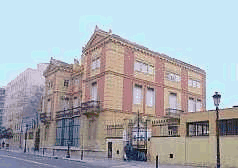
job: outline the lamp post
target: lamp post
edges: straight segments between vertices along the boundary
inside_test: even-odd
[[[216,128],[217,144],[217,168],[220,168],[220,155],[219,140],[219,116],[218,109],[219,111],[218,107],[220,103],[220,100],[221,96],[222,95],[218,94],[218,92],[214,92],[216,93],[213,95],[214,104],[216,107]]]
[[[147,162],[148,151],[148,147],[147,149],[148,145],[147,147],[148,143],[147,145],[148,137],[148,126],[147,122],[151,122],[150,121],[149,119],[146,119],[146,140],[145,138],[146,142],[146,145],[145,143],[146,147],[146,160]]]
[[[25,143],[24,154],[26,151],[26,146],[27,136],[28,124],[26,124],[26,128],[25,139]]]

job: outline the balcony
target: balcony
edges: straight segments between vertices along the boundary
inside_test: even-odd
[[[40,119],[42,123],[46,123],[50,121],[51,120],[51,116],[49,114],[45,113],[41,113],[40,115]]]
[[[89,102],[82,103],[81,106],[76,107],[72,109],[73,108],[65,110],[56,112],[56,119],[59,119],[65,117],[79,116],[82,114],[89,116],[90,115],[98,115],[100,111],[101,107],[100,105],[100,101],[87,101]]]
[[[164,117],[169,118],[179,118],[181,113],[185,112],[184,111],[177,109],[168,108],[164,111],[166,111],[166,113]]]
[[[83,114],[88,116],[91,115],[98,115],[101,109],[101,106],[100,101],[90,100],[92,101],[90,101],[83,103],[82,104],[82,112]]]

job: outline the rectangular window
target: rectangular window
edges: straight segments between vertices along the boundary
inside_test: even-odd
[[[238,135],[238,119],[227,119],[223,120],[219,120],[220,136],[234,135]]]
[[[189,87],[193,87],[200,88],[200,81],[196,80],[189,79],[188,81],[188,85]]]
[[[136,71],[140,71],[140,62],[136,61],[134,65],[134,70]]]
[[[150,65],[148,67],[148,72],[149,74],[153,74],[154,70],[154,67]]]
[[[154,107],[155,102],[154,89],[152,88],[147,88],[146,99],[146,103],[147,105],[152,107],[153,105]]]
[[[64,80],[64,86],[67,87],[69,86],[69,80]]]
[[[153,74],[154,70],[154,67],[151,65],[137,61],[136,61],[134,65],[134,71],[137,71],[149,74]]]
[[[200,83],[201,82],[197,81],[197,88],[200,88]]]
[[[96,58],[96,59],[92,61],[92,70],[97,69],[95,68],[100,68],[100,58]]]
[[[170,93],[169,96],[169,100],[170,112],[176,112],[177,106],[177,94],[175,93]]]
[[[196,106],[195,108],[195,102],[193,98],[189,98],[188,103],[188,112],[195,112],[196,108],[195,110]]]
[[[193,81],[193,87],[196,87],[197,86],[197,82],[195,81]]]
[[[142,86],[139,85],[135,85],[133,89],[133,104],[141,104],[142,100]]]
[[[188,86],[192,87],[193,82],[192,81],[190,78],[188,81]]]
[[[181,79],[179,75],[169,72],[167,72],[167,78],[168,80],[177,82],[181,81]]]
[[[197,99],[196,106],[196,111],[201,111],[201,106],[202,108],[201,101],[200,99],[199,99]]]
[[[187,136],[208,136],[209,134],[209,121],[201,121],[199,122],[193,122],[187,123]]]
[[[95,81],[93,84],[92,82],[91,95],[91,100],[97,101],[97,84]]]
[[[80,121],[79,117],[77,117],[70,119],[66,119],[58,120],[56,123],[56,145],[59,146],[68,146],[68,142],[71,146],[79,146],[79,141]]]
[[[51,103],[52,102],[48,101],[47,110],[48,113],[52,112],[51,111]]]

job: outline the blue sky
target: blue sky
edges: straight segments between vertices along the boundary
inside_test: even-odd
[[[169,56],[183,61],[199,67],[205,70],[207,74],[207,110],[214,109],[213,101],[211,97],[215,91],[220,92],[222,96],[220,108],[232,107],[234,105],[238,105],[238,59],[237,50],[238,36],[237,11],[238,1],[204,1],[187,1],[183,0],[175,1],[101,1],[62,1],[58,0],[44,1],[22,1],[0,1],[0,80],[0,86],[4,86],[27,68],[36,68],[36,63],[49,62],[51,56],[66,62],[72,63],[74,58],[79,58],[81,54],[81,48],[89,39],[94,30],[96,24],[102,29],[107,31],[111,28],[113,33],[129,40],[145,46],[152,50],[169,55]]]

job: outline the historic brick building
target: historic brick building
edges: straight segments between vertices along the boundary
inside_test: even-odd
[[[197,67],[193,66],[160,53],[152,51],[147,48],[124,39],[110,31],[106,32],[96,27],[93,34],[82,52],[81,63],[68,64],[52,58],[50,65],[44,74],[46,78],[46,86],[42,113],[41,118],[43,123],[41,126],[41,147],[49,148],[61,148],[55,146],[74,146],[74,150],[95,151],[107,152],[110,155],[121,157],[123,152],[115,149],[121,149],[120,145],[123,146],[124,141],[128,141],[128,137],[132,138],[128,130],[133,131],[133,123],[137,120],[131,121],[136,117],[138,113],[141,118],[140,123],[141,127],[145,127],[145,119],[160,117],[170,117],[177,118],[183,112],[206,111],[206,72]],[[73,107],[80,107],[73,110],[67,110]],[[151,123],[149,123],[147,128],[151,128]],[[117,141],[117,146],[115,146],[113,141]],[[129,130],[130,122],[132,126]]]

